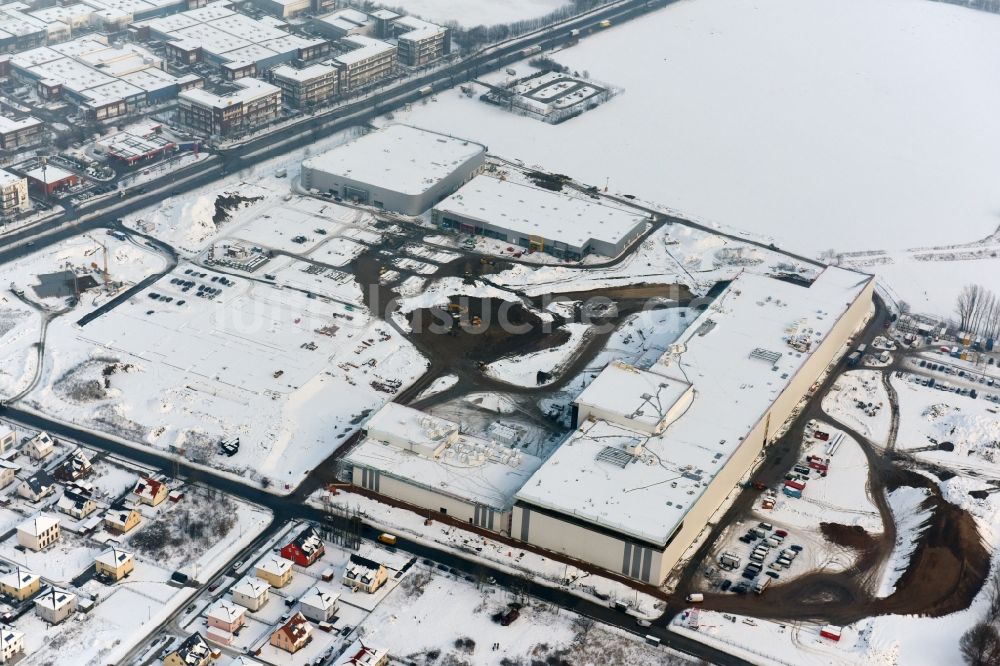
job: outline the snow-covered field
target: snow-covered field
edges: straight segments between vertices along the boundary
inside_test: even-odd
[[[540,18],[569,4],[569,0],[504,0],[500,2],[493,0],[379,0],[374,4],[384,7],[399,9],[427,20],[448,24],[452,22],[466,28],[514,23],[519,21]]]
[[[891,412],[888,398],[877,371],[863,370],[857,370],[841,374],[828,394],[823,397],[822,406],[827,414],[857,431],[877,444],[884,444],[888,437],[891,423]]]
[[[630,193],[700,221],[774,238],[780,246],[813,254],[828,250],[892,250],[977,241],[996,231],[999,200],[993,185],[1000,171],[1000,122],[968,123],[967,117],[1000,117],[1000,90],[995,86],[1000,58],[1000,16],[922,0],[828,0],[737,2],[704,0],[674,4],[649,16],[605,31],[553,55],[561,64],[624,88],[626,92],[599,108],[557,126],[548,126],[461,95],[457,89],[439,94],[434,102],[395,114],[397,120],[481,141],[497,154],[603,186],[608,177],[611,191]],[[906,252],[891,264],[867,266],[887,279],[894,290],[917,310],[948,313],[962,282],[988,282],[1000,268],[997,258],[955,261],[916,261]]]
[[[954,470],[988,471],[991,478],[1000,475],[1000,416],[996,404],[982,399],[974,399],[926,387],[895,377],[892,381],[899,397],[901,414],[905,414],[907,418],[901,418],[897,446],[900,450],[931,449],[917,453],[921,458],[934,461]],[[935,448],[943,444],[948,448],[948,442],[954,447],[951,451]]]

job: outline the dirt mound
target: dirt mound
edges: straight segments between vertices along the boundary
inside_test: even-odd
[[[820,526],[821,532],[827,540],[834,544],[862,551],[875,547],[878,542],[876,537],[868,533],[863,527],[856,525],[851,526],[835,523],[822,522]]]

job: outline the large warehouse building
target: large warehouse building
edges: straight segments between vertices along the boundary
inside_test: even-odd
[[[823,372],[837,359],[871,312],[874,280],[869,276],[829,267],[808,287],[755,275],[745,275],[735,280],[646,373],[613,363],[577,400],[577,429],[518,492],[512,523],[512,536],[530,544],[567,555],[647,583],[660,584],[692,544]]]
[[[471,234],[482,235],[538,252],[545,252],[561,258],[578,259],[592,253],[608,257],[618,256],[643,233],[647,219],[643,216],[600,200],[595,200],[582,194],[572,195],[481,175],[434,207],[433,220],[438,226]]]
[[[660,585],[748,473],[766,445],[774,440],[815,381],[838,359],[872,312],[873,277],[837,268],[825,268],[809,286],[749,273],[736,278],[649,369],[639,369],[621,362],[610,363],[576,399],[573,408],[575,431],[545,461],[460,433],[458,425],[391,403],[367,423],[365,440],[347,456],[355,486],[501,533],[543,550],[558,553],[646,583]]]
[[[304,187],[377,208],[412,215],[422,214],[481,171],[485,163],[486,147],[477,143],[404,125],[394,124],[356,139],[321,155],[306,159],[302,165],[301,183]]]
[[[344,460],[352,469],[352,481],[356,486],[487,529],[508,533],[514,494],[541,463],[538,458],[489,440],[461,434],[458,424],[394,403],[388,403],[367,422],[364,431],[365,438]]]

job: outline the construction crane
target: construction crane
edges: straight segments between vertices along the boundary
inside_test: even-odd
[[[108,251],[107,246],[99,241],[89,234],[85,234],[85,236],[97,244],[101,248],[103,256],[103,262],[102,279],[106,290],[108,289],[110,278],[108,264]]]

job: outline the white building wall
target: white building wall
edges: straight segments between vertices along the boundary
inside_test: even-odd
[[[498,532],[506,533],[510,515],[510,511],[501,511],[418,486],[406,481],[389,476],[376,470],[355,466],[352,472],[352,480],[355,485],[404,502],[436,512],[442,513],[454,519]]]

